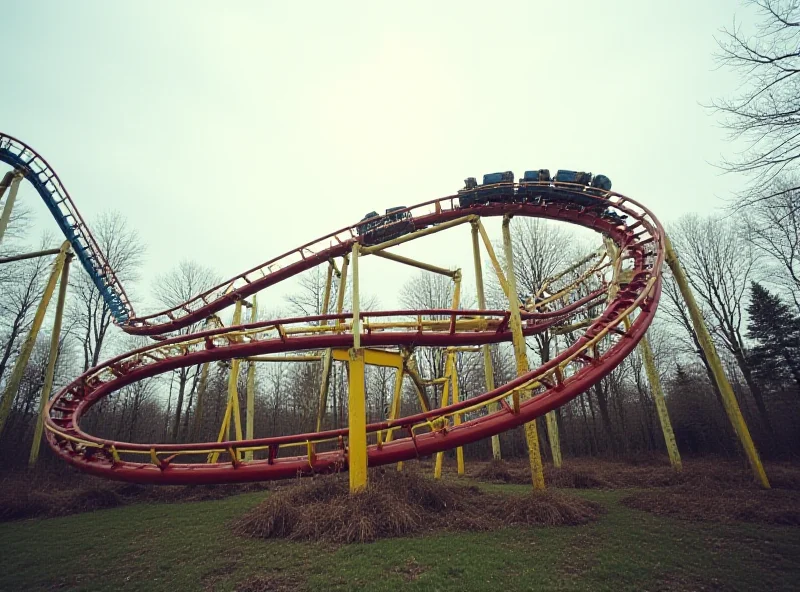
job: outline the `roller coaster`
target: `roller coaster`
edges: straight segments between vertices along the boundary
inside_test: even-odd
[[[12,167],[16,181],[27,179],[44,201],[81,264],[105,300],[119,328],[130,334],[154,337],[153,343],[99,364],[71,382],[48,400],[43,414],[46,440],[55,454],[78,469],[103,477],[141,483],[180,484],[226,483],[277,479],[349,469],[352,490],[365,486],[368,467],[397,463],[454,449],[525,424],[534,472],[541,466],[534,420],[569,402],[606,376],[642,342],[655,314],[661,291],[661,269],[671,250],[661,224],[644,205],[611,190],[607,177],[592,183],[580,178],[528,173],[517,183],[504,174],[479,186],[472,180],[458,193],[412,206],[389,209],[383,218],[373,212],[359,222],[301,246],[242,273],[170,309],[137,317],[123,288],[55,170],[28,145],[0,133],[0,159]],[[201,366],[206,381],[209,363],[231,361],[228,404],[217,442],[143,444],[99,438],[81,430],[80,420],[94,404],[128,385],[185,367]],[[280,358],[318,359],[324,367],[316,432],[253,438],[252,364]],[[513,264],[514,256],[509,227],[511,217],[533,217],[570,223],[601,233],[604,247],[551,279],[523,303],[518,296]],[[380,257],[452,277],[455,287],[451,309],[361,311],[359,304],[359,259],[366,256]],[[463,225],[471,228],[479,308],[460,309],[460,271],[444,269],[399,255],[391,247]],[[260,291],[318,266],[327,266],[326,290],[322,315],[256,321],[254,298]],[[365,423],[364,364],[397,367],[394,396],[385,420]],[[349,374],[348,427],[322,430],[330,369],[334,360],[347,362]],[[460,350],[484,352],[487,392],[461,400],[451,354]],[[426,392],[437,377],[427,380],[416,371],[413,351],[419,347],[436,347],[449,352],[441,407],[432,408]],[[524,338],[546,331],[569,336],[565,349],[537,368],[529,369]],[[493,386],[489,344],[512,343],[518,377],[498,387]],[[509,303],[505,310],[486,310],[481,265],[485,254]],[[491,217],[503,218],[503,257],[498,257],[481,221]],[[402,415],[402,377],[410,376],[419,399],[419,412]],[[247,424],[243,433],[237,380],[241,362],[248,365]],[[343,310],[343,292],[350,277],[353,310]],[[216,313],[233,306],[233,324],[224,326]],[[340,276],[337,303],[330,307],[332,276]],[[555,420],[547,431],[556,454],[557,438]],[[244,305],[252,307],[250,322],[242,323]],[[175,332],[203,324],[202,329],[178,336]],[[665,428],[668,448],[672,431]]]

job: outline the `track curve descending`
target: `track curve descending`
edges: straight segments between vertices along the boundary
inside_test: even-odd
[[[351,313],[301,318],[278,319],[166,338],[93,367],[56,394],[45,407],[47,441],[58,456],[80,469],[104,477],[135,482],[173,484],[236,482],[275,479],[348,468],[347,429],[247,440],[182,444],[137,444],[94,437],[80,429],[80,419],[98,401],[129,384],[183,367],[264,354],[354,347],[353,325],[359,326],[361,347],[469,346],[513,340],[507,310],[404,310],[361,313],[356,324]],[[615,242],[619,255],[610,263],[614,276],[601,288],[549,312],[523,312],[524,334],[529,335],[562,325],[577,314],[602,307],[602,312],[591,316],[571,345],[545,364],[496,389],[445,407],[368,425],[367,430],[377,441],[367,449],[370,467],[410,459],[470,443],[516,427],[570,401],[608,374],[634,349],[652,321],[660,294],[665,239],[662,226],[647,208],[617,192],[603,192],[596,199],[628,217],[623,225],[570,202],[570,196],[585,196],[583,185],[542,183],[567,199],[545,203],[497,202],[461,208],[456,194],[405,209],[414,230],[466,223],[485,217],[514,216],[543,218],[571,223],[597,231]],[[22,173],[34,185],[108,302],[121,329],[131,334],[161,336],[203,320],[242,299],[352,250],[353,244],[361,240],[356,224],[325,236],[246,271],[172,309],[137,318],[121,286],[54,170],[31,148],[9,136],[0,134],[0,158]],[[239,456],[249,450],[262,458],[244,462]],[[221,452],[223,461],[206,463],[207,454]],[[506,399],[524,393],[517,410]],[[281,456],[296,446],[304,453]],[[456,414],[465,421],[454,426]]]

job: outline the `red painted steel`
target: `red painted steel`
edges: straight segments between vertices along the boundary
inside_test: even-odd
[[[173,308],[151,315],[136,318],[123,290],[56,173],[44,158],[14,138],[1,136],[25,149],[39,181],[52,184],[59,198],[86,238],[87,245],[117,289],[131,318],[120,327],[128,333],[153,336],[159,343],[124,354],[93,368],[56,394],[48,403],[45,414],[48,443],[57,455],[80,469],[104,477],[137,482],[174,484],[234,482],[274,479],[347,468],[346,429],[235,442],[179,444],[139,444],[111,441],[86,434],[79,427],[80,419],[96,402],[127,385],[178,368],[207,362],[263,354],[352,346],[353,336],[349,331],[339,333],[273,336],[264,339],[234,340],[225,336],[234,330],[268,333],[273,326],[353,319],[349,314],[276,320],[168,338],[163,335],[190,326],[250,295],[349,251],[358,238],[357,225],[349,226],[261,264]],[[616,192],[591,195],[630,217],[624,226],[562,200],[545,204],[519,203],[493,203],[460,209],[457,196],[449,196],[407,208],[414,231],[473,215],[483,217],[510,215],[560,220],[593,229],[613,238],[631,262],[629,281],[569,349],[537,369],[490,392],[444,408],[367,426],[370,434],[393,427],[408,431],[420,422],[437,419],[508,393],[578,354],[591,339],[612,328],[616,341],[594,359],[582,355],[579,371],[522,403],[517,414],[507,404],[498,411],[443,429],[394,439],[390,444],[369,446],[368,456],[370,467],[405,460],[468,444],[525,423],[571,400],[613,370],[636,346],[652,321],[660,294],[664,244],[663,228],[647,208]],[[365,312],[361,319],[376,320],[407,316],[484,317],[495,322],[496,330],[455,331],[413,330],[370,331],[368,323],[363,329],[362,346],[458,346],[511,341],[507,311],[454,311],[446,310]],[[602,289],[556,311],[523,314],[524,332],[530,335],[564,321],[608,294]],[[247,462],[232,460],[213,463],[177,463],[172,455],[193,453],[205,460],[204,449],[269,447],[268,459]],[[340,441],[338,450],[279,459],[278,446],[324,441]],[[561,196],[585,195],[583,186],[555,183]],[[628,331],[620,330],[622,316],[635,311]],[[126,457],[135,453],[146,453],[145,462],[133,462]]]
[[[213,344],[215,340],[234,330],[265,329],[276,325],[352,319],[348,314],[266,321],[236,328],[224,328],[171,338],[116,358],[84,374],[56,395],[47,406],[48,443],[60,457],[82,470],[108,478],[147,483],[178,484],[234,482],[285,478],[308,473],[347,469],[347,448],[293,457],[275,458],[274,447],[347,438],[347,429],[232,442],[152,445],[119,442],[90,436],[78,428],[81,416],[102,398],[131,383],[179,368],[208,362],[255,355],[352,346],[352,333],[288,336],[243,343]],[[631,200],[614,194],[621,202],[612,204],[634,218],[629,228],[620,228],[594,214],[561,206],[511,203],[473,207],[466,210],[437,208],[437,212],[413,219],[418,228],[456,219],[468,213],[484,217],[509,214],[564,220],[604,232],[623,246],[633,262],[632,281],[621,290],[575,344],[543,366],[488,393],[441,409],[367,426],[370,434],[390,427],[404,429],[423,421],[437,418],[505,394],[564,361],[610,325],[619,325],[622,313],[634,305],[637,314],[629,330],[608,350],[560,385],[521,403],[519,414],[508,408],[438,431],[396,438],[390,443],[368,447],[369,466],[398,462],[467,444],[520,425],[566,403],[605,376],[633,350],[653,319],[660,292],[660,271],[663,260],[663,229],[647,210]],[[511,340],[511,332],[501,323],[503,330],[442,332],[410,330],[362,333],[362,346],[439,346],[477,345]],[[171,329],[201,319],[243,297],[349,251],[355,237],[302,259],[233,291],[224,300],[211,302],[167,323]],[[250,446],[273,447],[268,459],[247,462],[179,463],[166,455],[178,453],[203,455],[209,448],[241,448]],[[569,317],[606,293],[597,292],[554,312],[524,314],[526,335],[543,330]],[[443,310],[363,312],[362,318],[431,315],[483,316],[499,320],[507,318],[508,311],[455,311]],[[177,347],[191,338],[205,338],[206,348],[183,352],[146,365],[134,362],[149,351],[166,346]],[[113,456],[115,450],[160,454],[155,465],[147,455],[141,463]],[[162,332],[166,326],[143,323],[136,328],[124,327],[131,332],[147,333],[156,326]],[[114,377],[107,381],[98,380],[98,373],[105,368],[113,368]],[[646,234],[635,235],[630,227],[646,227]]]

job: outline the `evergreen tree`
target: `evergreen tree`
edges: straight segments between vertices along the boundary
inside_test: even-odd
[[[757,282],[752,282],[750,302],[748,308],[749,319],[747,336],[758,344],[750,350],[749,356],[755,372],[764,380],[777,381],[793,378],[800,387],[800,318],[793,314],[789,306],[782,302],[778,296],[771,293]]]

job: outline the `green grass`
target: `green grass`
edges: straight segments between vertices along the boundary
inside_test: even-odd
[[[619,505],[623,491],[585,491],[578,494],[602,503],[609,510],[597,523],[579,527],[543,528],[508,528],[489,533],[443,533],[414,538],[387,540],[367,545],[334,546],[242,539],[230,534],[227,523],[263,499],[265,493],[252,493],[215,501],[178,504],[137,505],[60,518],[0,524],[0,545],[3,561],[0,590],[137,590],[178,592],[185,590],[235,590],[253,577],[262,577],[261,588],[253,584],[247,590],[436,590],[505,592],[515,590],[794,590],[800,578],[800,529],[740,523],[730,524],[693,523],[654,516]],[[485,486],[511,493],[526,491],[525,486]]]

